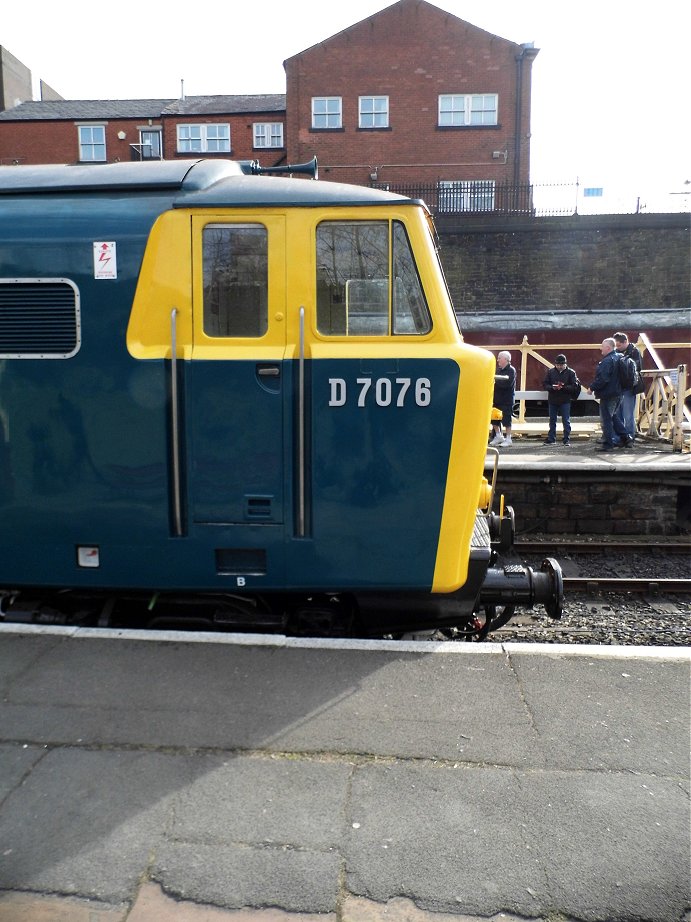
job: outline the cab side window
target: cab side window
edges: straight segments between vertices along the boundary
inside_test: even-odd
[[[353,221],[349,222],[322,222],[317,228],[317,326],[320,333],[335,336],[363,336],[418,335],[431,330],[431,320],[405,229],[400,222],[376,221]]]
[[[204,227],[202,236],[203,258],[203,317],[204,333],[211,337],[262,337],[268,330],[268,237],[266,228],[259,224],[209,224]]]

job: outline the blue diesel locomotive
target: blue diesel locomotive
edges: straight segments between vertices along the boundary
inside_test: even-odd
[[[434,627],[453,627],[469,637],[481,637],[520,606],[543,604],[551,615],[561,614],[562,588],[559,566],[549,559],[538,573],[517,563],[500,564],[514,532],[510,508],[492,511],[494,489],[483,476],[495,367],[490,352],[463,343],[439,263],[429,215],[423,203],[378,190],[291,177],[259,175],[256,165],[217,160],[0,168],[0,588],[2,617],[9,620],[127,626],[137,625],[381,636]]]

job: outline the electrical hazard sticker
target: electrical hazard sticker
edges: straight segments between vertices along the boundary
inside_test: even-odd
[[[77,546],[77,558],[78,566],[84,568],[100,568],[100,554],[98,546]]]
[[[117,279],[117,271],[116,243],[113,241],[109,242],[93,242],[94,279]]]

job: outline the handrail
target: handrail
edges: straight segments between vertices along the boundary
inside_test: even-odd
[[[180,451],[180,429],[178,383],[177,346],[177,323],[178,309],[174,306],[171,311],[171,354],[170,377],[170,411],[172,444],[171,448],[172,458],[174,534],[178,537],[183,535],[182,516],[181,474]]]
[[[298,368],[298,491],[297,518],[297,537],[306,537],[306,513],[305,504],[306,488],[305,483],[306,471],[305,448],[305,414],[306,410],[305,399],[305,309],[302,305],[299,310],[299,345]]]

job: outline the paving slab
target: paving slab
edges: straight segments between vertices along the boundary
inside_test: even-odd
[[[59,922],[284,922],[321,919],[325,922],[473,922],[477,919],[606,922],[681,922],[689,910],[689,650],[632,650],[503,644],[352,643],[175,635],[155,638],[70,630],[17,635],[0,626],[0,662],[7,661],[0,707],[0,922]]]
[[[0,893],[0,922],[125,922],[130,909],[126,904],[118,907],[107,906],[87,900],[21,893]]]
[[[495,644],[461,646],[455,656],[434,658],[426,652],[405,652],[386,642],[346,655],[338,648],[258,647],[180,642],[163,643],[102,639],[92,634],[59,644],[33,670],[20,673],[12,683],[2,709],[3,728],[10,738],[22,740],[25,727],[32,726],[32,742],[147,745],[288,751],[330,751],[408,757],[422,756],[483,762],[499,759],[514,764],[531,764],[542,758],[538,737],[523,701],[516,693],[516,677],[504,652]]]
[[[28,890],[85,896],[111,903],[133,899],[141,876],[149,865],[151,853],[158,847],[170,820],[172,798],[193,780],[190,761],[182,757],[139,751],[92,751],[75,748],[57,748],[47,754],[24,781],[4,801],[0,809],[0,889]]]
[[[691,665],[632,656],[615,660],[594,654],[590,657],[586,646],[578,656],[563,655],[563,648],[550,653],[548,648],[538,656],[531,652],[510,652],[509,656],[544,754],[546,767],[632,771],[684,778],[688,776],[691,740],[689,723],[690,703]]]
[[[414,892],[417,905],[440,913],[458,908],[481,915],[508,911],[527,918],[558,913],[584,920],[619,919],[681,919],[689,897],[688,799],[685,791],[673,780],[628,773],[578,772],[437,766],[401,763],[388,766],[371,765],[357,770],[350,799],[353,820],[346,847],[347,891],[379,902]]]

